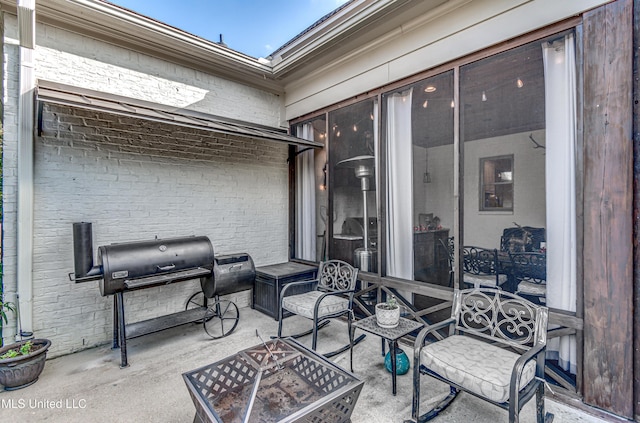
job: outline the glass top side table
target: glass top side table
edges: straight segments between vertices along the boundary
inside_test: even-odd
[[[383,340],[383,356],[384,354],[384,340],[388,341],[390,350],[392,381],[392,393],[396,396],[396,358],[397,340],[406,335],[424,326],[423,323],[411,320],[401,317],[398,326],[394,328],[386,328],[380,327],[377,323],[375,315],[353,322],[352,329],[352,333],[357,328],[381,337]],[[353,355],[353,348],[351,348],[351,360]]]

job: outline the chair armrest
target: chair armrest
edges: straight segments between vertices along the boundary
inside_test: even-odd
[[[305,280],[301,281],[291,282],[285,285],[280,292],[280,299],[282,299],[283,298],[285,293],[289,288],[297,286],[308,285],[312,288],[310,289],[315,289],[315,287],[318,283],[318,279],[314,279],[312,280]]]
[[[427,326],[420,331],[417,336],[414,343],[414,368],[418,368],[420,363],[420,354],[425,342],[427,335],[433,332],[444,328],[450,325],[455,323],[455,318],[450,318],[434,324]]]
[[[420,331],[416,338],[414,345],[417,347],[418,345],[422,346],[427,335],[432,332],[439,330],[456,322],[455,318],[450,318],[440,322],[427,326]]]
[[[424,342],[428,334],[448,326],[455,323],[456,319],[452,317],[438,323],[427,326],[420,331],[415,340],[414,345],[413,372],[414,372],[413,376],[414,384],[420,379],[420,359],[421,351],[424,346]],[[416,404],[414,402],[413,406],[415,411]],[[415,388],[414,386],[414,400],[415,402]]]
[[[314,315],[317,315],[317,312],[320,305],[324,298],[328,296],[337,296],[341,295],[346,294],[349,296],[349,307],[351,310],[352,304],[352,297],[355,292],[355,290],[342,290],[338,291],[335,291],[323,292],[323,294],[317,298],[314,309]]]
[[[546,354],[546,344],[541,344],[531,348],[519,357],[516,362],[512,371],[510,382],[510,399],[515,398],[515,393],[519,391],[520,379],[525,366],[527,362],[533,359],[537,361],[539,354]],[[536,376],[540,376],[538,374],[537,370],[536,372]],[[538,366],[539,362],[535,365]]]

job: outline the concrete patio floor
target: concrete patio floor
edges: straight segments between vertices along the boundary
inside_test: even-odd
[[[182,378],[182,373],[219,360],[236,352],[260,343],[255,333],[256,329],[265,340],[277,333],[277,321],[251,308],[241,308],[239,325],[232,334],[222,339],[213,340],[207,336],[201,325],[187,325],[131,340],[127,343],[129,368],[119,369],[120,353],[107,345],[48,360],[39,381],[33,385],[16,391],[1,391],[0,400],[2,421],[23,422],[45,421],[70,423],[75,422],[193,422],[195,409]],[[397,396],[391,395],[391,375],[384,369],[380,338],[370,334],[354,348],[354,373],[365,382],[352,418],[353,423],[380,423],[401,422],[410,418],[412,391],[411,371],[397,378]],[[462,393],[450,407],[432,422],[438,423],[447,422],[462,422],[494,423],[507,421],[507,412],[469,395]],[[546,409],[555,414],[555,422],[597,423],[606,421],[547,398]],[[335,321],[321,331],[318,351],[326,352],[348,340],[345,322]],[[439,398],[448,392],[448,387],[429,378],[422,385],[423,398]],[[295,317],[285,319],[284,334],[290,334],[311,326],[309,321]],[[522,410],[521,423],[535,423],[534,401],[530,401]],[[349,355],[347,351],[331,360],[345,369],[349,369]],[[298,339],[306,346],[311,346],[311,336]],[[409,354],[411,346],[400,345]],[[424,400],[423,407],[428,407],[428,400]]]

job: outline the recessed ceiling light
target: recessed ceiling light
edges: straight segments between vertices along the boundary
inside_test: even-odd
[[[424,89],[425,92],[430,93],[434,92],[438,89],[434,86],[430,85]]]

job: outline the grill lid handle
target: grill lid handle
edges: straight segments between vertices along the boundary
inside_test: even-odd
[[[161,266],[158,265],[157,268],[160,271],[169,271],[175,268],[176,267],[175,264],[169,264],[171,265]]]

